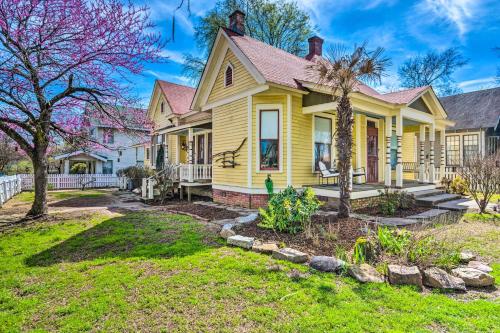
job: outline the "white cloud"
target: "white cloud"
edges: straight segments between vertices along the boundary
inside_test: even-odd
[[[432,16],[426,18],[432,23],[438,23],[443,20],[454,27],[457,31],[460,38],[462,38],[471,28],[472,23],[476,21],[479,15],[479,11],[482,1],[476,0],[426,0],[418,5],[417,8],[424,17],[430,15]]]
[[[483,78],[463,81],[458,83],[458,87],[465,91],[466,92],[484,89],[494,87],[496,86],[495,78],[493,77],[485,77]]]
[[[172,61],[181,64],[183,63],[183,56],[181,52],[169,50],[167,48],[166,50],[162,50],[161,55],[163,57],[169,58],[167,59],[170,61]]]

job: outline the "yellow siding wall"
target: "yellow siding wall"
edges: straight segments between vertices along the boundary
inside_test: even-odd
[[[212,154],[216,154],[224,151],[235,150],[247,136],[247,97],[219,107],[214,108],[212,112],[212,122],[213,150]],[[240,164],[234,168],[222,168],[219,162],[213,161],[213,176],[212,183],[218,185],[247,186],[247,156],[248,142],[243,145],[239,152],[239,156],[234,160]]]
[[[179,163],[188,163],[188,154],[186,150],[182,150],[182,148],[179,153]],[[187,137],[185,136],[179,136],[179,142],[180,148],[183,144],[186,145],[187,145]]]
[[[171,110],[168,103],[167,102],[163,95],[159,93],[160,95],[155,104],[151,106],[153,110],[151,112],[154,124],[154,128],[156,129],[160,129],[165,127],[169,125],[170,123],[171,122],[167,120],[167,117],[171,115]],[[164,104],[164,111],[165,112],[161,113],[161,105],[162,101]]]
[[[174,135],[169,135],[167,136],[168,152],[168,158],[171,163],[175,163],[176,161],[176,153],[177,149],[176,144],[176,136]]]
[[[216,79],[213,87],[208,99],[209,103],[228,97],[235,94],[253,87],[257,85],[257,83],[254,79],[232,52],[231,50],[228,50]],[[226,68],[230,62],[233,66],[233,84],[228,87],[224,87],[224,76]]]
[[[253,174],[252,179],[253,187],[258,188],[265,188],[264,182],[268,174],[270,174],[275,188],[283,188],[287,186],[286,166],[287,154],[287,139],[286,135],[287,131],[287,100],[286,95],[267,95],[266,93],[262,93],[252,97],[253,104],[252,129],[253,137],[253,162],[252,166]],[[259,129],[257,126],[257,117],[259,117],[259,113],[257,110],[258,104],[277,104],[281,106],[279,137],[280,143],[280,151],[281,171],[269,171],[271,170],[258,171],[256,167],[259,159],[259,150],[260,148],[258,144]]]
[[[302,97],[293,97],[292,102],[292,108],[293,112],[292,117],[292,159],[293,163],[292,170],[292,181],[294,186],[298,186],[314,184],[317,182],[317,178],[313,172],[313,135],[312,131],[313,125],[313,116],[310,114],[302,114]]]

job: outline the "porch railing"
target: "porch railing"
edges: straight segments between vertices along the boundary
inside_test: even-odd
[[[440,182],[442,178],[446,178],[452,180],[458,176],[457,171],[458,166],[446,166],[444,169],[444,175],[441,175],[441,170],[440,166],[436,166],[435,171],[435,177],[437,182]]]

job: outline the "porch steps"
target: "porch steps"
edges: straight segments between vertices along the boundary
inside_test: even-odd
[[[444,190],[432,189],[431,190],[427,190],[412,192],[412,193],[416,199],[432,196],[443,194],[446,192]]]
[[[428,210],[418,214],[413,215],[406,217],[407,219],[422,220],[433,220],[445,215],[449,213],[451,211],[444,209],[438,209],[434,208],[429,210]]]
[[[436,208],[449,210],[454,211],[466,212],[469,207],[466,205],[462,204],[471,200],[467,198],[460,198],[460,199],[443,202],[440,203],[435,206]]]
[[[460,195],[452,194],[437,194],[439,195],[434,195],[422,197],[416,199],[417,204],[418,204],[425,207],[435,207],[439,204],[450,201],[458,199],[462,198],[461,197]],[[444,208],[446,207],[441,207]]]

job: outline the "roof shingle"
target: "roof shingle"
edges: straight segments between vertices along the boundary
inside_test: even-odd
[[[172,112],[177,115],[181,115],[190,112],[190,106],[194,96],[196,90],[191,87],[177,84],[161,80],[157,80],[171,108]]]

